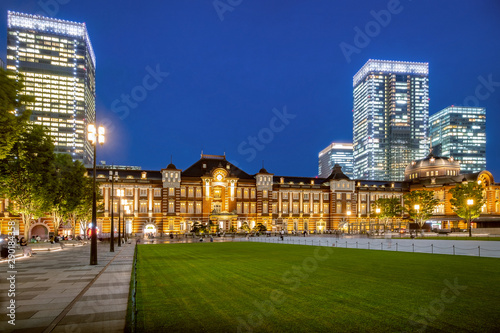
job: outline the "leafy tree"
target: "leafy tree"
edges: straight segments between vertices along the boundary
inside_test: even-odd
[[[257,223],[257,225],[252,229],[255,231],[259,232],[263,232],[267,231],[267,227],[263,224],[261,223]]]
[[[250,230],[250,228],[247,222],[244,222],[241,227],[241,231],[242,230],[245,232],[249,232]]]
[[[50,186],[51,175],[54,171],[54,146],[50,138],[45,132],[42,126],[37,125],[33,125],[20,135],[19,141],[14,144],[13,148],[6,157],[6,158],[0,161],[0,190],[4,196],[10,199],[12,203],[9,208],[10,212],[21,216],[24,227],[24,237],[28,239],[29,227],[32,219],[44,216],[46,212],[50,211],[51,205],[48,194]]]
[[[5,159],[19,138],[19,136],[26,126],[31,113],[25,110],[25,105],[33,101],[33,98],[32,98],[19,92],[23,89],[23,79],[21,76],[18,81],[9,77],[9,72],[5,71],[4,69],[0,68],[0,146],[0,159]],[[17,109],[19,114],[17,115],[13,112]]]
[[[471,229],[471,220],[480,216],[482,207],[486,200],[484,196],[484,190],[483,186],[475,182],[466,182],[468,183],[457,184],[450,192],[452,195],[450,202],[452,209],[459,217],[464,218],[467,222],[467,226],[470,238],[472,236]],[[468,200],[472,200],[472,204],[468,204]]]
[[[433,211],[439,202],[439,200],[434,198],[434,192],[425,190],[417,190],[404,194],[404,209],[409,215],[418,225],[421,230],[426,220],[433,215]],[[418,208],[414,207],[418,204]]]
[[[82,163],[78,161],[73,161],[70,155],[66,154],[57,154],[55,158],[55,170],[50,183],[50,198],[52,210],[54,229],[57,232],[63,220],[69,220],[74,230],[74,223],[72,219],[84,200],[88,200],[86,191],[90,191],[90,197],[92,192],[92,179],[86,177],[86,170]]]
[[[403,209],[400,203],[400,199],[396,197],[392,197],[390,198],[380,198],[376,200],[376,201],[372,203],[372,211],[375,211],[376,207],[380,209],[378,216],[384,223],[385,228],[387,228],[389,219],[393,219],[395,217],[400,215]]]

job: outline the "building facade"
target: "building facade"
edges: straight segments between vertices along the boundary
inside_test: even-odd
[[[353,178],[353,147],[352,143],[331,143],[319,153],[318,158],[319,161],[318,172],[319,177],[325,178],[329,176],[331,172],[333,167],[337,164],[341,166],[344,173],[346,175],[350,178]]]
[[[24,77],[25,87],[21,93],[35,97],[35,102],[26,108],[31,110],[31,122],[42,125],[47,127],[54,141],[56,153],[69,153],[74,160],[78,160],[86,164],[92,164],[92,152],[90,144],[86,139],[87,124],[95,122],[95,57],[85,24],[9,11],[8,16],[7,57],[7,67],[13,78]]]
[[[460,162],[461,173],[476,173],[486,169],[486,112],[485,108],[475,107],[450,106],[430,116],[430,138],[433,151],[436,155],[449,156]]]
[[[353,76],[353,95],[354,99],[353,118],[353,133],[354,179],[398,181],[403,181],[405,168],[411,161],[424,158],[428,151],[429,84],[428,77],[428,63],[375,60],[370,60]]]
[[[346,176],[339,165],[334,166],[329,176],[325,178],[279,176],[262,169],[256,174],[249,174],[227,161],[224,155],[201,155],[200,159],[184,171],[171,164],[159,171],[128,169],[112,170],[105,168],[97,169],[96,178],[102,199],[98,206],[103,208],[98,212],[97,227],[103,238],[110,234],[112,210],[116,229],[119,217],[124,221],[127,233],[139,236],[150,234],[157,236],[173,233],[178,234],[189,233],[196,223],[212,225],[212,229],[224,232],[241,231],[246,224],[250,229],[260,223],[273,232],[284,230],[289,233],[298,232],[321,233],[340,230],[353,233],[380,231],[387,227],[377,218],[373,203],[380,198],[397,197],[403,205],[403,195],[413,190],[421,189],[432,190],[441,201],[430,221],[442,228],[447,228],[456,222],[458,228],[465,228],[465,223],[451,211],[449,190],[456,184],[464,181],[464,175],[459,174],[458,164],[443,162],[444,158],[429,158],[410,164],[407,170],[407,180],[398,182],[354,180]],[[492,175],[486,171],[465,175],[467,181],[482,181],[485,187],[486,205],[480,218],[474,220],[476,227],[500,226],[500,184],[495,184]],[[6,234],[12,220],[20,235],[25,231],[19,217],[10,215],[7,209],[9,201],[3,198],[0,202],[0,220],[2,232]],[[28,227],[30,235],[46,236],[53,231],[51,217],[47,215],[32,221]],[[410,222],[402,215],[391,220],[388,228],[394,231],[410,229]],[[57,233],[72,233],[71,227],[62,227]],[[113,184],[109,177],[110,171],[119,176]],[[77,227],[76,233],[86,232]],[[88,169],[89,176],[92,176],[92,169]],[[117,196],[122,191],[124,196]]]

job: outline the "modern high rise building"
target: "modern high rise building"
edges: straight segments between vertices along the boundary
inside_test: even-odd
[[[434,155],[451,157],[460,162],[460,169],[461,173],[474,173],[482,171],[486,169],[486,112],[485,108],[477,107],[450,106],[430,116],[430,135],[431,143]]]
[[[25,81],[25,87],[22,94],[33,96],[35,100],[34,104],[26,107],[32,111],[31,119],[33,123],[45,126],[55,142],[55,153],[70,153],[74,160],[79,160],[86,164],[92,164],[92,149],[86,138],[87,123],[93,123],[95,119],[95,57],[85,24],[28,14],[8,11],[7,59],[7,70],[12,71],[12,77],[17,78],[22,75]]]
[[[0,68],[5,69],[5,65],[4,61],[0,58]]]
[[[337,164],[341,166],[344,174],[350,178],[353,178],[353,147],[352,143],[331,143],[319,153],[319,159],[318,174],[320,178],[327,178],[331,174],[333,167]]]
[[[428,108],[429,102],[428,63],[376,60],[371,59],[353,76],[353,95],[354,99],[353,124],[354,179],[364,179],[396,181],[403,180],[405,167],[412,161],[424,158],[428,153]]]

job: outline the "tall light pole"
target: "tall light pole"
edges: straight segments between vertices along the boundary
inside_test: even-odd
[[[97,143],[103,146],[105,139],[105,130],[103,126],[99,126],[99,129],[93,124],[89,124],[87,131],[88,135],[88,139],[93,147],[93,192],[92,215],[91,242],[90,261],[90,265],[97,265],[97,240],[96,223],[97,225],[96,216],[96,153],[96,149]]]
[[[113,170],[109,170],[109,179],[111,182],[111,222],[110,243],[110,252],[114,252],[114,182],[119,179],[118,178],[118,171],[114,171],[113,175]]]
[[[474,200],[472,199],[467,199],[467,221],[468,225],[469,237],[471,237],[472,236],[471,231],[471,214],[470,210],[472,205],[474,205]]]
[[[380,230],[380,222],[379,215],[381,211],[382,210],[378,207],[376,207],[377,222],[378,226],[377,234],[379,234]]]
[[[122,189],[118,189],[117,192],[117,196],[119,197],[118,204],[118,212],[119,216],[118,225],[118,246],[121,247],[121,206],[123,203],[123,199],[120,198],[122,198],[124,194],[124,190]]]
[[[126,221],[124,218],[123,229],[123,233],[125,241],[129,240],[128,239],[126,227]],[[125,211],[125,216],[129,215],[131,212],[130,205],[129,207],[128,201],[125,207],[124,205]]]
[[[420,206],[419,204],[415,204],[414,207],[414,208],[417,212],[416,218],[417,226],[420,226],[418,222],[419,216],[419,212]],[[415,236],[418,237],[418,234]]]
[[[350,234],[350,231],[351,227],[349,222],[349,218],[351,214],[351,211],[349,210],[346,212],[347,216],[347,220],[348,230],[348,234]]]

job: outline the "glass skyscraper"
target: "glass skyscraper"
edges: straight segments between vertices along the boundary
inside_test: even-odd
[[[342,168],[342,172],[350,178],[354,177],[353,176],[353,147],[352,143],[332,143],[320,152],[318,157],[319,159],[318,174],[320,178],[326,178],[330,175],[335,164],[339,164]]]
[[[430,116],[430,135],[433,153],[439,156],[451,157],[460,162],[461,173],[473,173],[482,171],[486,169],[486,112],[485,108],[477,107],[450,106]]]
[[[353,95],[354,99],[353,120],[354,179],[398,181],[403,180],[405,167],[414,160],[423,159],[428,153],[428,126],[429,106],[428,63],[375,60],[370,60],[353,76]]]
[[[33,105],[28,106],[32,113],[31,119],[33,123],[45,126],[55,142],[55,153],[70,153],[74,160],[78,160],[86,164],[92,164],[92,152],[91,147],[86,138],[87,123],[93,123],[95,119],[95,56],[90,41],[85,24],[28,14],[8,11],[7,61],[7,70],[11,71],[13,77],[24,76],[25,86],[23,94],[34,96],[35,100]]]

